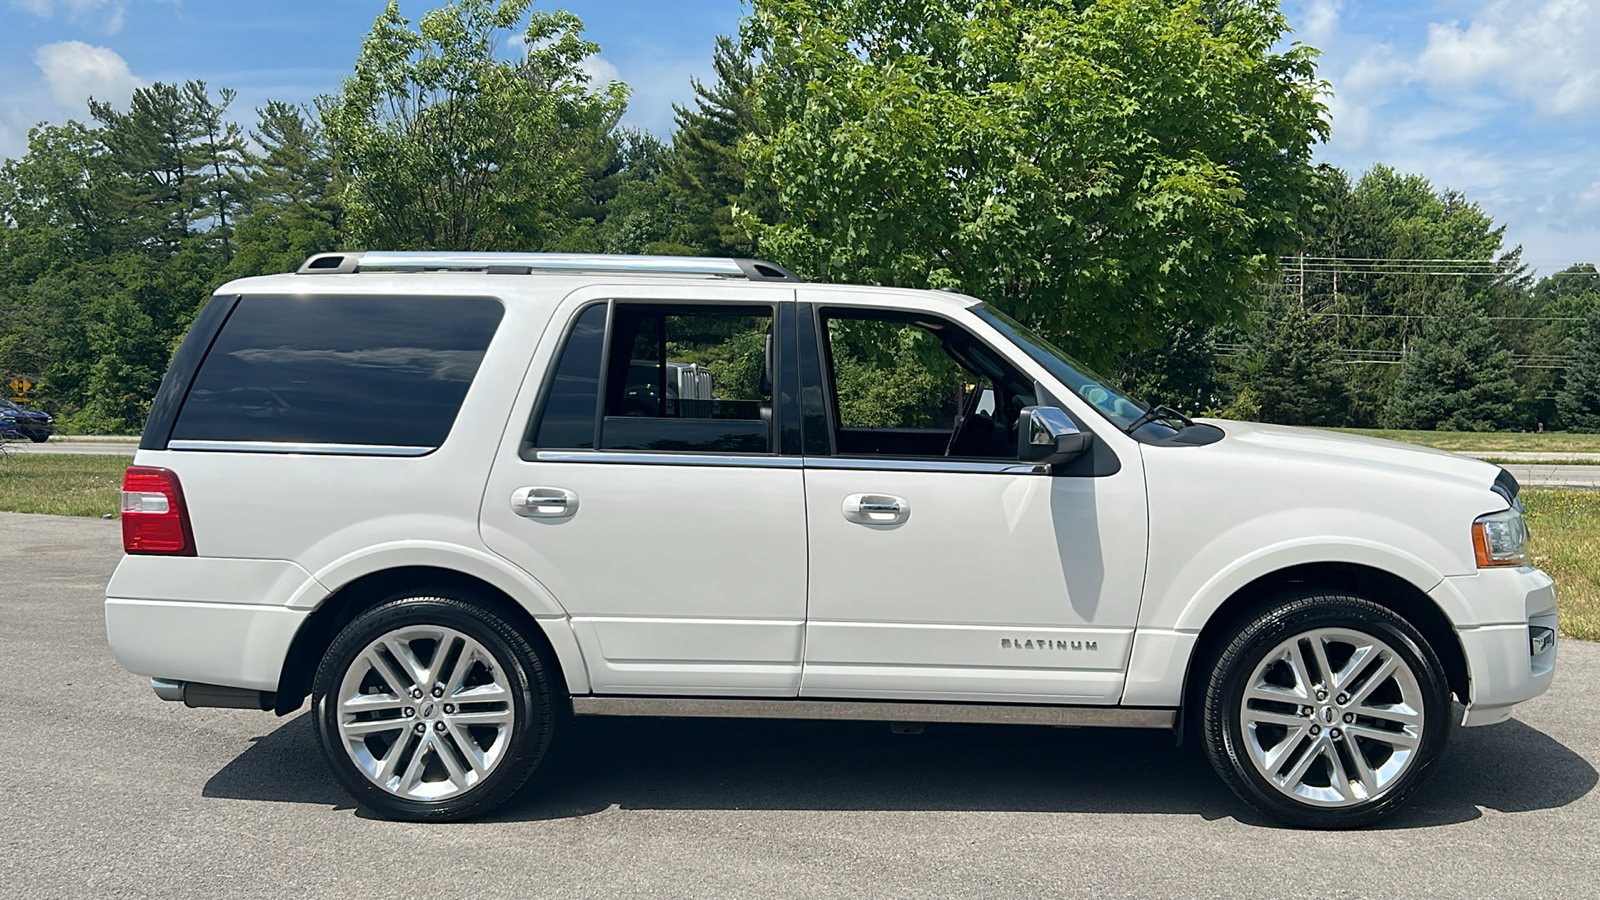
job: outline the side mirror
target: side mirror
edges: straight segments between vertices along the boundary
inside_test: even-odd
[[[1034,406],[1020,410],[1018,425],[1018,457],[1020,461],[1038,464],[1056,464],[1066,462],[1081,455],[1090,448],[1093,438],[1092,433],[1081,431],[1073,420],[1063,411],[1055,407]]]

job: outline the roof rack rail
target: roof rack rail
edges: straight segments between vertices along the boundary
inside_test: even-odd
[[[317,253],[302,263],[296,274],[348,274],[363,272],[481,271],[491,274],[592,273],[670,275],[696,277],[742,278],[752,281],[800,282],[800,278],[785,268],[766,261],[738,258],[495,252],[373,251]]]

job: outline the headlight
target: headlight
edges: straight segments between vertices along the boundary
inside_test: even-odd
[[[1523,566],[1528,564],[1527,544],[1529,533],[1523,516],[1520,502],[1516,502],[1511,509],[1478,517],[1473,524],[1473,542],[1478,567]]]

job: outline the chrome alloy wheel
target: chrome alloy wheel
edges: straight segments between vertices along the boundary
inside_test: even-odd
[[[1349,806],[1373,800],[1396,782],[1410,767],[1419,749],[1425,727],[1423,694],[1416,675],[1389,644],[1365,632],[1339,628],[1321,628],[1301,633],[1280,643],[1258,664],[1245,688],[1241,704],[1241,723],[1249,756],[1257,771],[1277,790],[1297,801],[1323,807]]]
[[[395,796],[429,802],[458,794],[478,785],[505,757],[516,718],[504,667],[478,641],[446,626],[406,626],[383,635],[359,653],[344,674],[338,696],[337,727],[348,755],[372,783]]]

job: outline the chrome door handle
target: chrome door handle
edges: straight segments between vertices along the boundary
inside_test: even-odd
[[[516,490],[511,497],[511,509],[518,515],[536,518],[560,518],[574,515],[578,507],[578,499],[575,493],[566,489],[551,487],[524,487]]]
[[[890,495],[864,493],[848,495],[844,500],[842,510],[846,519],[856,523],[872,525],[891,525],[903,523],[909,518],[910,510],[909,504],[902,498]]]

